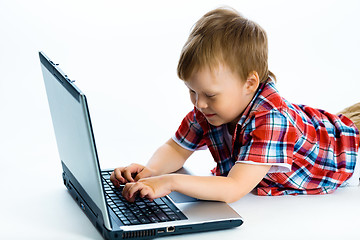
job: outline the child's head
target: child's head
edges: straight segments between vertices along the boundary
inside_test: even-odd
[[[243,80],[246,80],[249,74],[254,71],[258,73],[260,82],[266,81],[269,76],[275,77],[268,69],[268,45],[266,33],[259,25],[243,17],[234,10],[230,9],[219,8],[209,12],[202,17],[194,26],[186,43],[183,48],[178,66],[178,77],[186,82],[193,72],[205,67],[212,69],[216,69],[221,63],[226,65]]]

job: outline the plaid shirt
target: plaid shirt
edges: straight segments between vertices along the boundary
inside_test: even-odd
[[[253,99],[247,107],[237,125],[232,140],[232,149],[226,143],[224,133],[224,125],[216,127],[209,124],[203,114],[195,108],[183,120],[173,139],[184,148],[191,150],[196,150],[208,147],[217,165],[213,172],[217,175],[226,176],[234,165],[239,162],[254,164],[268,164],[273,166],[257,187],[257,194],[262,195],[272,195],[323,194],[332,192],[351,176],[354,170],[359,142],[359,132],[353,123],[343,115],[337,116],[324,111],[308,107],[309,106],[291,104],[280,96],[273,82],[269,81],[261,85]]]

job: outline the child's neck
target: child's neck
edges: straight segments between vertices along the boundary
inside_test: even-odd
[[[231,123],[227,123],[227,128],[230,135],[233,136],[236,128],[237,122],[229,122]]]

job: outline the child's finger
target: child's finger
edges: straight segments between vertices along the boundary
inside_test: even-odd
[[[132,169],[131,169],[127,167],[123,169],[122,173],[123,177],[128,181],[126,182],[134,182],[134,180],[132,176],[133,172]]]
[[[127,181],[122,177],[120,168],[115,168],[110,177],[110,179],[114,185],[115,187],[119,187],[121,182],[122,185],[123,184]]]
[[[122,194],[124,198],[128,201],[130,201],[133,194],[133,192],[130,192],[130,188],[131,189],[134,187],[135,183],[127,183],[124,188]]]
[[[139,191],[139,196],[142,198],[146,198],[150,200],[152,200],[154,195],[153,191],[148,187],[146,188],[141,189],[140,193]]]
[[[135,183],[129,188],[128,193],[129,199],[133,201],[134,199],[135,201],[136,194],[141,191],[144,187],[145,186],[141,183],[137,182],[138,183]]]
[[[145,192],[145,195],[147,195],[149,191],[149,188],[145,185],[142,183],[137,182],[130,185],[130,187],[126,190],[127,192],[128,201],[132,202],[133,201],[135,200],[137,194],[140,194],[140,197],[143,197]]]

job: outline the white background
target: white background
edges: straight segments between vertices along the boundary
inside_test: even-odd
[[[61,229],[72,230],[74,239],[100,238],[95,229],[79,232],[75,222],[64,221],[69,215],[64,209],[78,210],[69,200],[61,181],[61,167],[57,150],[37,51],[43,51],[66,73],[87,96],[100,159],[103,167],[114,167],[133,162],[145,163],[157,147],[173,135],[185,114],[192,109],[187,90],[182,81],[177,78],[176,71],[178,58],[192,26],[206,12],[220,6],[231,6],[252,20],[258,23],[267,31],[269,42],[269,69],[277,75],[279,92],[291,102],[305,104],[335,113],[343,108],[360,100],[359,58],[360,54],[360,1],[187,1],[118,1],[34,0],[30,1],[0,0],[0,184],[2,192],[0,200],[0,239],[22,237],[26,239],[57,238],[48,235],[52,230],[57,231],[57,237],[62,240]],[[206,172],[213,166],[211,156],[206,152],[194,155],[190,161],[197,171]],[[51,200],[64,198],[66,202],[63,207]],[[239,239],[247,232],[238,232]],[[288,198],[273,198],[283,201]]]

